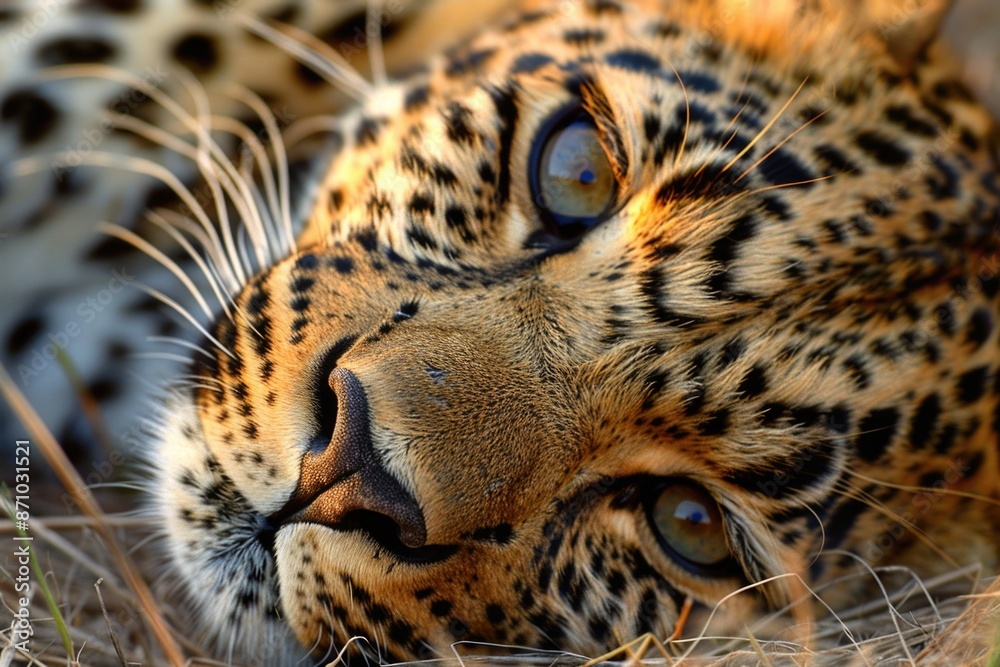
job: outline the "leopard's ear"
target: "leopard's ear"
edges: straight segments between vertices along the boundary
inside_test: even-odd
[[[946,16],[954,4],[954,0],[856,0],[857,8],[866,15],[867,22],[871,30],[885,41],[891,53],[905,70],[911,68],[923,50],[936,39]]]

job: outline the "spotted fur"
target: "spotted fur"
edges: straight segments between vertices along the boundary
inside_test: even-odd
[[[834,609],[877,594],[873,578],[853,575],[859,564],[904,566],[927,578],[975,563],[991,574],[998,569],[1000,342],[997,324],[1000,155],[994,121],[959,82],[934,33],[941,12],[934,2],[902,16],[886,3],[588,1],[567,3],[523,2],[489,19],[473,39],[422,59],[420,69],[382,87],[336,119],[322,170],[300,204],[302,228],[289,252],[234,283],[234,304],[212,322],[190,367],[197,381],[166,398],[154,459],[154,499],[176,573],[207,635],[238,656],[294,661],[307,650],[319,659],[361,636],[383,660],[433,658],[457,641],[503,643],[597,655],[645,631],[669,637],[688,598],[706,610],[743,585],[779,579],[741,597],[733,627],[811,587]],[[593,118],[617,173],[619,196],[614,213],[587,233],[565,240],[548,228],[529,184],[530,160],[552,119],[571,107]],[[668,479],[706,488],[721,507],[732,567],[712,572],[689,568],[664,547],[644,510],[646,497]],[[192,33],[176,45],[172,56],[194,70],[217,63],[206,41]],[[113,57],[93,43],[73,42],[49,57]],[[38,113],[20,115],[21,142],[29,142]]]

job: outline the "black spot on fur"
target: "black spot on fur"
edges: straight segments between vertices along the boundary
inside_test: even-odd
[[[724,435],[728,430],[730,422],[730,411],[726,408],[720,408],[709,414],[707,419],[699,425],[699,430],[703,435],[712,436]]]
[[[792,152],[782,149],[777,149],[757,167],[756,171],[768,182],[775,185],[784,185],[795,184],[801,188],[810,187],[815,184],[808,182],[816,179],[817,175],[808,169]]]
[[[102,39],[94,37],[75,36],[58,38],[41,45],[36,53],[36,59],[41,66],[52,66],[85,63],[103,63],[112,59],[117,54],[114,45]]]
[[[105,12],[124,15],[136,13],[142,9],[142,4],[141,0],[80,0],[74,8],[80,11],[84,11]]]
[[[422,248],[435,251],[438,247],[438,243],[422,225],[412,224],[406,231],[407,238],[414,244]]]
[[[500,172],[496,181],[496,206],[504,206],[509,199],[511,175],[510,173],[511,163],[510,157],[519,114],[516,99],[516,94],[513,88],[508,87],[507,89],[492,91],[491,96],[494,103],[497,116],[500,121],[499,142],[499,151],[497,157],[497,161],[500,166]]]
[[[13,356],[18,354],[25,350],[31,343],[41,332],[46,324],[40,316],[32,316],[24,319],[18,323],[8,335],[6,342],[6,349],[7,353]]]
[[[928,444],[935,430],[942,411],[939,395],[932,393],[923,399],[917,407],[910,424],[910,445],[915,450],[921,450]]]
[[[939,155],[935,155],[931,161],[936,173],[930,175],[924,180],[932,197],[938,200],[953,198],[957,196],[960,182],[960,175],[957,169],[950,163]]]
[[[332,258],[330,261],[330,265],[339,273],[343,275],[348,275],[354,270],[354,262],[350,257],[338,256]]]
[[[172,57],[189,69],[198,74],[206,74],[216,67],[219,61],[219,54],[215,36],[201,33],[192,33],[177,40],[171,50]]]
[[[750,491],[760,493],[772,498],[782,498],[790,494],[798,494],[818,484],[830,475],[836,460],[834,453],[836,445],[828,439],[823,438],[813,442],[809,442],[787,456],[761,461],[751,468],[734,472],[727,475],[728,480]]]
[[[453,606],[451,602],[441,599],[433,601],[430,606],[431,613],[438,617],[446,617],[451,611]]]
[[[605,55],[605,62],[609,65],[613,67],[633,72],[658,73],[661,71],[661,63],[647,52],[633,49],[621,49]]]
[[[24,145],[32,145],[42,140],[54,127],[59,119],[59,112],[49,100],[35,92],[27,89],[18,89],[8,94],[0,107],[0,121],[17,126],[19,138]]]
[[[938,128],[933,124],[916,116],[911,107],[904,105],[894,105],[887,108],[885,113],[886,119],[907,131],[918,136],[929,138],[933,138],[937,136],[938,132]]]
[[[910,152],[897,143],[876,132],[862,132],[856,139],[856,144],[869,155],[883,165],[897,167],[905,165],[911,158]]]
[[[989,374],[989,368],[986,366],[979,366],[964,373],[960,376],[957,385],[957,397],[959,401],[965,404],[971,404],[982,398],[986,391],[986,385]]]
[[[600,29],[572,28],[563,32],[563,41],[569,44],[577,47],[600,44],[606,39],[606,32]]]
[[[993,318],[989,311],[985,309],[978,309],[971,315],[966,331],[966,342],[973,346],[973,349],[977,349],[983,345],[992,333],[993,329]]]
[[[404,98],[404,107],[406,111],[411,112],[426,105],[429,98],[429,87],[425,84],[421,84],[413,87],[408,90]]]
[[[873,409],[862,417],[858,425],[859,432],[855,440],[855,444],[859,457],[868,462],[874,462],[882,456],[890,445],[895,436],[900,416],[898,410],[894,408]]]
[[[859,525],[858,518],[871,508],[865,501],[851,498],[843,500],[823,523],[825,540],[824,547],[828,549],[837,548],[855,526]]]
[[[494,54],[496,50],[492,48],[487,48],[464,53],[452,59],[446,68],[445,74],[450,77],[459,76],[477,70],[485,65]]]
[[[296,262],[296,268],[300,269],[309,270],[317,269],[319,266],[319,260],[316,255],[309,253],[298,258]]]
[[[860,167],[848,158],[847,155],[838,148],[829,144],[818,145],[814,150],[814,156],[825,166],[822,176],[830,176],[843,173],[853,173],[857,174],[861,172]]]
[[[695,72],[687,71],[679,73],[679,78],[685,89],[690,91],[709,94],[717,92],[721,89],[719,81],[715,78],[701,72]]]
[[[450,102],[443,113],[446,124],[448,138],[453,141],[460,144],[471,144],[475,138],[475,134],[469,124],[472,117],[472,112],[465,106],[458,102]]]
[[[742,394],[744,398],[751,398],[759,395],[765,392],[768,386],[766,366],[762,364],[757,364],[750,369],[741,381],[737,391]]]
[[[116,260],[129,255],[135,252],[135,248],[130,244],[118,238],[109,236],[98,240],[87,252],[85,256],[88,260],[95,261],[107,261]]]
[[[736,193],[739,189],[729,175],[729,171],[723,171],[725,164],[711,164],[674,174],[661,184],[657,192],[657,200],[663,203],[693,198],[714,200],[726,198]]]
[[[543,53],[527,53],[521,55],[516,59],[511,67],[511,74],[526,73],[531,73],[555,61],[552,57]]]
[[[408,203],[408,207],[411,214],[415,216],[430,215],[435,215],[435,205],[434,198],[432,194],[418,192],[413,195]]]
[[[385,119],[379,118],[373,118],[365,116],[361,118],[355,133],[355,141],[360,148],[375,142],[382,128],[385,124]]]
[[[857,389],[862,390],[870,387],[870,372],[868,371],[864,356],[857,354],[853,354],[843,361],[843,366],[853,381]]]

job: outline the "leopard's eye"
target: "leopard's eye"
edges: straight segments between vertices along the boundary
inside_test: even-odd
[[[731,557],[720,508],[714,498],[703,488],[685,482],[672,482],[661,489],[648,508],[650,520],[662,544],[683,564],[693,565],[697,568],[713,568],[724,564]]]
[[[601,222],[610,214],[617,188],[617,180],[612,166],[601,142],[598,128],[588,116],[576,114],[566,120],[558,121],[540,135],[532,162],[531,184],[535,201],[551,232],[564,239],[577,237]]]

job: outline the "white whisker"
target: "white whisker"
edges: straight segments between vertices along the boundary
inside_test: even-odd
[[[379,87],[385,86],[388,81],[382,35],[382,25],[380,19],[383,7],[383,0],[368,0],[366,30],[368,25],[376,24],[377,28],[369,37],[368,53],[373,83]]]
[[[357,101],[362,102],[372,95],[372,86],[358,74],[342,56],[320,40],[308,33],[288,24],[281,24],[281,31],[250,15],[241,12],[236,18],[244,28],[274,44],[313,69],[332,85]]]
[[[341,129],[342,125],[341,119],[335,116],[319,115],[304,118],[296,121],[290,125],[286,129],[284,133],[284,138],[286,145],[293,146],[300,142],[305,138],[315,134],[336,132]]]
[[[174,377],[180,380],[202,381],[216,384],[223,388],[227,387],[227,384],[223,381],[217,378],[203,376],[195,374],[180,374]]]
[[[97,226],[100,231],[130,244],[156,261],[178,278],[184,286],[195,299],[208,319],[212,319],[214,315],[200,292],[189,277],[177,263],[147,241],[128,229],[112,223],[102,222]]]
[[[160,292],[148,286],[139,284],[138,287],[177,312],[189,322],[221,351],[231,358],[236,359],[235,355],[205,329],[184,307]]]
[[[213,355],[202,347],[192,342],[180,338],[168,336],[148,336],[146,341],[153,342],[162,342],[181,346],[192,350],[210,359],[214,359],[214,355]]]
[[[98,151],[94,151],[82,157],[84,161],[93,165],[115,168],[147,175],[163,183],[172,190],[192,213],[210,237],[216,235],[213,225],[204,208],[199,204],[194,195],[170,170],[155,162],[144,158]],[[50,167],[50,158],[32,157],[16,161],[13,166],[14,173],[19,176],[46,170]],[[230,270],[229,280],[235,292],[243,282],[237,280]],[[56,156],[56,161],[67,159],[74,154],[63,153]],[[227,269],[232,269],[223,262],[222,266]]]
[[[236,231],[236,242],[240,259],[245,270],[248,275],[253,275],[255,272],[249,254],[247,245],[250,233],[246,224],[240,224]]]
[[[129,355],[130,358],[140,360],[161,360],[177,362],[183,364],[189,364],[191,360],[189,357],[170,353],[160,352],[145,352],[143,353],[136,353]]]
[[[205,260],[179,231],[176,225],[169,222],[166,218],[155,212],[150,211],[145,215],[148,219],[167,233],[185,250],[203,273],[225,314],[231,319],[229,307],[229,300],[223,294],[219,284],[218,273],[207,266]],[[212,259],[213,249],[207,246],[212,242],[199,227],[190,224],[189,228],[193,228],[194,236],[209,255],[209,261],[214,264],[215,260]]]
[[[276,161],[276,168],[278,179],[278,198],[280,209],[274,207],[272,216],[282,221],[286,237],[286,245],[280,249],[287,252],[293,252],[295,248],[295,241],[290,212],[290,195],[288,161],[283,140],[275,118],[261,99],[251,91],[244,87],[235,85],[230,86],[233,96],[254,110],[265,126]]]

